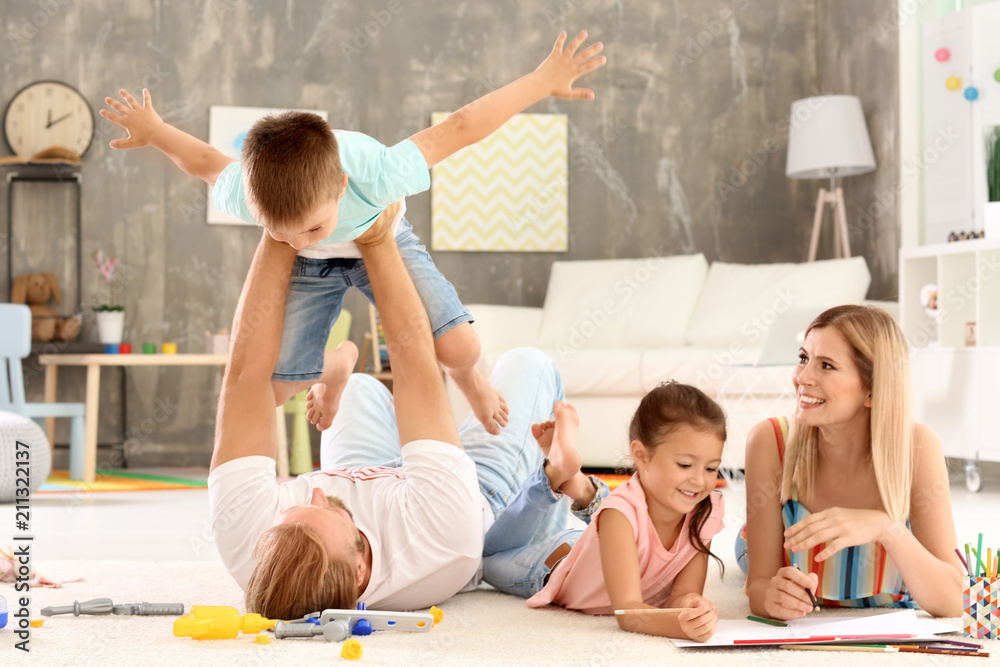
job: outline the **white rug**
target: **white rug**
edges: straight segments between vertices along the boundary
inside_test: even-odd
[[[669,640],[621,632],[612,617],[593,617],[556,608],[529,610],[523,600],[486,589],[459,595],[440,605],[445,617],[431,632],[418,634],[383,632],[359,638],[365,652],[358,665],[579,665],[644,664],[699,665],[723,663],[765,665],[844,664],[844,653],[808,653],[770,649],[676,649]],[[340,645],[319,639],[272,640],[270,645],[253,645],[253,637],[203,641],[172,637],[173,617],[81,616],[54,616],[32,632],[30,657],[14,649],[13,619],[0,634],[0,665],[92,665],[102,667],[146,665],[192,665],[221,666],[307,664],[317,661],[340,661]],[[195,604],[243,606],[242,593],[219,563],[121,561],[37,562],[38,571],[55,580],[85,577],[85,582],[66,584],[62,589],[34,589],[30,592],[32,617],[39,618],[43,606],[69,604],[97,597],[110,597],[115,603],[150,602],[183,602],[187,611]],[[724,582],[712,564],[705,595],[716,602],[725,617],[738,618],[749,613],[741,574],[729,556]],[[864,654],[865,665],[918,664],[898,655]],[[11,615],[17,608],[13,587],[2,584],[0,591],[7,599]],[[1000,661],[1000,642],[987,642],[996,654],[987,662]],[[825,616],[851,616],[860,612],[822,611]],[[959,628],[959,618],[948,621]]]

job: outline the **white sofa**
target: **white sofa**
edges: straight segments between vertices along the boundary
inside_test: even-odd
[[[541,348],[558,364],[568,400],[576,405],[582,418],[578,444],[585,466],[618,467],[627,455],[627,425],[641,397],[667,377],[693,384],[715,397],[722,371],[730,364],[756,363],[769,326],[779,314],[793,308],[815,308],[817,314],[830,305],[863,302],[870,283],[870,274],[863,257],[803,263],[744,265],[716,262],[710,268],[703,254],[639,259],[554,262],[543,308],[469,304],[482,345],[481,370],[488,374],[504,351],[521,345]],[[450,382],[449,392],[457,422],[468,416],[468,403]],[[742,467],[742,447],[726,446],[731,467]]]

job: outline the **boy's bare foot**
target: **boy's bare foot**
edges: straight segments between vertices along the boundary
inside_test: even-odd
[[[505,400],[476,367],[472,367],[464,369],[447,369],[449,375],[466,397],[476,417],[483,425],[487,432],[493,435],[499,435],[502,428],[506,426],[508,422],[509,409]]]
[[[319,382],[313,385],[307,396],[307,410],[306,415],[309,422],[315,424],[320,432],[330,427],[339,407],[339,402],[357,360],[358,352],[356,345],[350,341],[344,341],[336,349],[325,351],[323,374]]]
[[[581,457],[574,444],[579,427],[579,417],[574,406],[559,400],[554,406],[554,421],[532,425],[532,433],[547,459],[545,471],[553,490],[559,490],[567,483],[581,473]]]

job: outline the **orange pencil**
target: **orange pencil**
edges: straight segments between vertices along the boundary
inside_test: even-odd
[[[982,651],[965,651],[945,649],[918,648],[910,646],[896,646],[890,645],[887,647],[895,648],[901,653],[920,653],[946,655],[951,655],[975,657],[990,657],[990,653]]]

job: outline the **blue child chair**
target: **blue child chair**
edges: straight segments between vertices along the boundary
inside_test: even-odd
[[[0,307],[0,410],[17,413],[34,420],[43,426],[42,419],[54,417],[71,419],[70,442],[70,479],[84,479],[85,427],[84,423],[85,407],[84,403],[26,403],[25,396],[22,362],[31,353],[31,327],[32,313],[27,305],[2,303]]]

